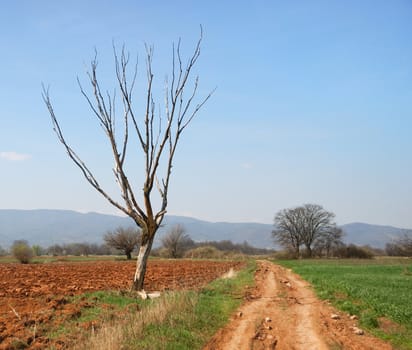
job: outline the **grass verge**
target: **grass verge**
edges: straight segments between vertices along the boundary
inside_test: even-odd
[[[200,349],[210,339],[213,334],[227,322],[230,316],[242,302],[246,287],[254,285],[254,274],[257,264],[253,261],[249,261],[245,269],[239,271],[233,278],[223,278],[215,281],[198,291],[183,291],[163,293],[159,298],[143,301],[137,298],[133,293],[105,292],[92,293],[78,297],[71,302],[82,305],[80,316],[68,322],[62,323],[56,335],[57,339],[63,334],[67,339],[71,337],[70,348],[77,349],[97,349],[101,350],[122,349]]]
[[[313,285],[318,296],[323,299],[328,299],[338,308],[348,313],[358,315],[361,325],[375,335],[389,341],[398,349],[412,349],[412,273],[412,261],[407,259],[376,259],[371,261],[359,260],[309,260],[277,261],[275,262],[292,269]]]

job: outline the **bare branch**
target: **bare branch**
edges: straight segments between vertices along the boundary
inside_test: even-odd
[[[98,182],[92,173],[86,165],[76,153],[68,144],[65,139],[57,119],[54,112],[50,99],[49,92],[43,85],[43,91],[42,96],[45,103],[49,111],[52,121],[54,130],[60,142],[62,143],[66,150],[68,155],[76,165],[81,171],[83,175],[90,184],[94,188],[100,193],[114,206],[129,216],[127,209],[122,206],[110,197],[100,186]]]
[[[97,69],[98,65],[97,52],[90,64],[90,71],[86,72],[91,88],[90,94],[85,89],[77,78],[80,91],[105,134],[110,145],[114,163],[112,170],[114,178],[120,189],[122,204],[113,199],[101,186],[90,169],[66,141],[52,106],[48,90],[43,87],[43,99],[50,113],[54,130],[60,142],[64,146],[69,157],[81,171],[86,180],[114,206],[133,219],[142,230],[134,284],[134,288],[140,290],[143,286],[143,281],[147,258],[153,243],[154,236],[166,213],[168,202],[168,193],[174,158],[181,134],[213,94],[214,90],[199,102],[195,104],[199,81],[198,77],[194,78],[192,88],[188,87],[193,68],[199,58],[203,32],[201,26],[200,36],[191,55],[184,66],[181,54],[181,42],[179,38],[177,45],[173,45],[171,83],[169,87],[167,77],[165,83],[165,97],[163,106],[155,101],[154,89],[154,75],[152,69],[153,47],[146,45],[146,95],[141,101],[141,109],[137,113],[134,103],[134,88],[137,81],[137,58],[133,68],[129,72],[130,56],[123,46],[119,54],[113,42],[113,51],[115,66],[115,77],[120,93],[120,98],[116,97],[116,89],[110,90],[103,89],[99,82]],[[144,179],[141,193],[142,200],[137,201],[136,192],[128,178],[126,158],[130,157],[133,134],[136,138],[144,163]],[[161,200],[158,208],[152,208],[153,187],[155,183]],[[122,118],[118,120],[116,114],[118,103],[122,106]],[[164,171],[163,176],[159,176],[160,170]],[[165,108],[162,113],[160,106]]]
[[[122,100],[125,108],[125,114],[128,115],[130,114],[136,133],[138,136],[142,148],[145,148],[145,144],[139,127],[132,108],[132,93],[135,83],[137,75],[137,59],[136,62],[135,67],[133,75],[132,82],[130,90],[128,89],[127,84],[127,67],[129,60],[124,54],[124,50],[123,48],[120,63],[119,61],[115,47],[113,47],[116,71],[116,75],[119,87],[121,91],[122,96]]]

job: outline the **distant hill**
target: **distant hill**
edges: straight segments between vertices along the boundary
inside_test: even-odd
[[[56,244],[79,242],[101,243],[103,234],[120,226],[129,226],[134,224],[131,219],[124,217],[94,213],[82,213],[64,210],[0,210],[0,246],[7,247],[16,239],[26,239],[32,244],[38,244],[45,247]],[[271,232],[273,228],[272,224],[210,222],[187,217],[175,216],[166,216],[163,225],[156,238],[155,245],[159,244],[161,238],[171,227],[181,223],[194,241],[230,240],[237,244],[246,241],[253,246],[261,248],[275,248],[271,236]],[[345,242],[382,248],[392,239],[408,231],[390,226],[383,226],[360,223],[352,223],[341,226],[346,233]]]
[[[60,210],[0,210],[0,245],[8,245],[16,239],[26,239],[32,244],[39,244],[43,246],[48,246],[54,244],[77,242],[85,242],[96,243],[101,242],[103,233],[119,226],[126,226],[131,224],[130,220],[123,217],[93,213],[82,214],[74,211]]]
[[[133,226],[133,221],[126,217],[94,213],[82,213],[64,210],[0,210],[0,245],[7,248],[15,239],[24,239],[33,244],[38,244],[45,247],[56,244],[79,242],[102,243],[102,237],[107,231],[112,230],[120,226]],[[273,247],[270,235],[272,229],[271,225],[252,223],[213,223],[192,218],[176,216],[166,216],[156,238],[155,245],[159,243],[161,238],[170,228],[177,224],[182,224],[192,239],[196,241],[217,240],[231,240],[236,243],[242,243],[247,240],[249,244],[258,247]]]
[[[164,221],[165,227],[160,231],[159,238],[166,232],[168,228],[172,227],[177,224],[182,224],[193,240],[198,241],[211,241],[230,240],[235,243],[242,243],[246,241],[253,246],[261,248],[274,248],[274,244],[271,237],[272,225],[268,224],[254,223],[237,223],[215,222],[210,222],[186,217],[176,216],[167,216]]]
[[[351,223],[340,226],[346,234],[344,238],[345,243],[353,243],[359,245],[369,245],[373,247],[380,248],[384,248],[386,244],[395,238],[400,236],[406,233],[411,233],[412,230],[408,229],[404,229],[398,228],[392,226],[374,225],[363,223]]]

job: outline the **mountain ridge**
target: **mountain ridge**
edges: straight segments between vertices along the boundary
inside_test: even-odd
[[[0,246],[9,247],[15,239],[26,239],[32,244],[38,244],[45,247],[55,244],[79,242],[101,243],[103,234],[120,226],[130,226],[135,225],[130,218],[114,215],[102,214],[94,212],[82,213],[71,210],[45,209],[22,210],[16,209],[0,209]],[[234,223],[221,221],[217,222],[212,222],[190,217],[167,215],[155,238],[155,246],[160,244],[161,237],[172,227],[177,224],[182,224],[193,240],[198,241],[230,240],[236,243],[242,243],[246,241],[253,246],[261,248],[276,248],[271,237],[273,225],[253,222]],[[345,243],[352,243],[360,245],[368,245],[379,248],[384,248],[385,244],[405,233],[412,231],[410,230],[387,225],[378,225],[356,222],[339,226],[346,232],[344,239]]]

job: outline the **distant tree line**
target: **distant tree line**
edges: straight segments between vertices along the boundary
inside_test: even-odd
[[[101,244],[82,242],[78,242],[62,244],[54,244],[46,248],[39,245],[29,245],[28,241],[24,240],[15,240],[12,245],[9,252],[0,246],[0,256],[4,256],[10,254],[23,263],[27,263],[31,261],[33,257],[45,255],[60,256],[77,256],[100,255],[114,255],[125,254],[130,260],[132,252],[138,248],[139,231],[132,228],[124,228],[120,227],[115,230],[107,232],[103,238],[105,243]]]
[[[162,244],[159,248],[152,250],[152,255],[167,258],[184,258],[182,257],[194,258],[221,257],[223,253],[231,253],[249,255],[264,255],[273,254],[275,250],[252,247],[248,242],[238,243],[234,243],[230,240],[194,242],[187,233],[182,225],[177,225],[172,227],[161,240]]]
[[[400,237],[395,239],[391,242],[387,244],[386,245],[385,250],[387,255],[392,256],[405,256],[412,257],[412,232],[408,233],[407,233]]]
[[[140,231],[134,228],[127,228],[119,227],[113,231],[109,231],[102,237],[105,243],[101,244],[83,242],[83,243],[54,244],[46,248],[36,245],[30,246],[26,240],[16,240],[11,247],[10,252],[0,247],[0,256],[10,254],[23,263],[29,263],[36,256],[46,255],[57,256],[77,256],[100,255],[117,255],[122,254],[126,255],[127,259],[131,259],[133,253],[137,251],[139,247],[139,243]],[[246,241],[240,244],[228,240],[216,241],[196,242],[190,238],[185,229],[182,225],[177,225],[172,227],[161,240],[161,246],[152,250],[152,256],[167,258],[181,258],[185,257],[194,258],[219,258],[224,256],[228,253],[236,254],[255,255],[262,255],[273,254],[275,250],[258,248],[252,246]]]
[[[102,244],[90,243],[83,242],[81,243],[55,244],[45,249],[44,252],[46,255],[61,256],[70,255],[77,256],[100,255],[109,255],[116,254],[120,253],[106,244]]]
[[[102,255],[115,255],[119,254],[119,251],[105,244],[87,243],[78,243],[54,244],[46,248],[42,247],[39,245],[34,245],[30,246],[27,240],[15,240],[12,244],[9,251],[0,246],[0,256],[12,255],[19,261],[22,263],[30,263],[34,257],[46,255],[59,256],[66,256],[70,255],[75,256]]]
[[[345,245],[342,241],[343,233],[331,220],[333,214],[326,212],[318,217],[327,219],[312,229],[311,234],[306,236],[309,229],[299,231],[298,229],[309,223],[315,223],[317,215],[310,217],[305,220],[298,215],[325,211],[321,206],[315,206],[306,211],[301,207],[283,210],[278,213],[275,218],[275,228],[272,233],[274,239],[286,250],[275,253],[279,258],[314,257],[362,258],[370,258],[376,255],[401,256],[407,256],[412,257],[412,232],[397,238],[386,245],[385,250],[367,246]],[[139,236],[140,232],[133,228],[124,228],[120,227],[106,233],[103,238],[105,243],[101,244],[91,243],[78,243],[54,244],[46,248],[36,245],[30,246],[26,240],[18,240],[14,241],[9,251],[0,246],[0,256],[11,254],[22,263],[28,263],[36,256],[46,255],[61,256],[115,255],[124,254],[129,259],[138,248]],[[248,242],[234,243],[229,240],[196,242],[187,234],[185,228],[179,224],[169,230],[161,240],[161,246],[152,250],[152,256],[167,258],[215,258],[230,257],[234,254],[251,255],[274,255],[275,250],[252,247]],[[296,223],[293,219],[299,219]]]

